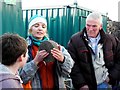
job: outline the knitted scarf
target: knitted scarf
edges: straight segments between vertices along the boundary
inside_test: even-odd
[[[30,35],[30,36],[32,39],[34,45],[39,46],[40,46],[41,43],[47,40],[49,40],[49,38],[45,36],[44,36],[42,40],[39,40],[34,37],[35,36]]]

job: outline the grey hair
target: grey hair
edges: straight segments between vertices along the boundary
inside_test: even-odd
[[[86,20],[87,21],[91,19],[97,20],[101,23],[99,24],[102,24],[102,15],[98,12],[94,12],[90,13],[87,17]]]

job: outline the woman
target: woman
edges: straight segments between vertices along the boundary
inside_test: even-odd
[[[38,47],[40,46],[41,42],[48,40],[49,40],[47,33],[47,22],[45,18],[42,16],[36,15],[32,17],[31,18],[29,22],[29,35],[27,39],[28,45],[29,45],[28,47],[29,55],[29,59],[27,63],[24,67],[20,72],[20,75],[22,79],[24,84],[28,83],[30,80],[32,88],[52,89],[55,88],[53,89],[65,88],[64,79],[65,76],[68,76],[71,71],[71,67],[72,68],[74,63],[70,55],[64,47],[59,45],[59,50],[55,48],[52,49],[51,52],[53,56],[56,60],[56,61],[51,62],[47,62],[47,63],[43,61],[44,58],[50,54],[44,50],[38,51]]]

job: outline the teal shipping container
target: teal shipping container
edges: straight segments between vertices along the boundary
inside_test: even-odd
[[[12,33],[16,33],[22,36],[22,37],[26,37],[26,33],[24,32],[26,32],[24,28],[23,17],[22,11],[21,0],[0,0],[0,35],[4,34],[5,33],[9,33],[7,32]]]
[[[33,9],[22,10],[21,4],[20,0],[12,0],[12,1],[12,3],[7,1],[11,1],[11,0],[1,0],[0,3],[0,35],[1,35],[8,32],[12,33],[16,33],[20,35],[25,38],[27,37],[28,33],[28,21],[30,18],[32,16],[36,14],[42,15],[42,16],[46,17],[48,24],[48,30],[49,38],[53,40],[66,47],[69,40],[72,35],[77,32],[82,30],[85,25],[85,21],[88,14],[92,12],[93,11],[79,6],[75,4],[75,5],[68,6],[54,7],[47,8]],[[103,27],[106,32],[107,22],[107,15],[102,14],[103,18]]]
[[[28,30],[28,22],[30,17],[36,14],[42,15],[42,16],[46,17],[48,24],[48,30],[49,38],[53,40],[66,47],[69,40],[72,35],[77,32],[82,30],[85,25],[85,21],[88,14],[92,12],[92,10],[87,9],[80,7],[76,5],[72,5],[74,6],[69,6],[57,7],[45,8],[37,9],[33,9],[23,10],[23,15],[24,25],[26,32],[25,32],[27,36]],[[102,13],[103,19],[103,27],[106,32],[107,20],[107,16],[103,14]]]

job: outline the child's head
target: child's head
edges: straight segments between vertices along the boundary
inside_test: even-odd
[[[29,21],[28,30],[29,28],[29,34],[33,35],[34,37],[41,40],[44,36],[47,36],[47,21],[43,16],[37,15],[35,15],[31,17]]]
[[[0,57],[2,57],[2,59],[1,63],[8,66],[13,65],[22,54],[27,60],[26,55],[27,57],[27,44],[25,40],[25,39],[20,36],[16,34],[5,33],[7,34],[3,34],[0,38],[0,47],[2,47],[2,52],[0,52]]]

